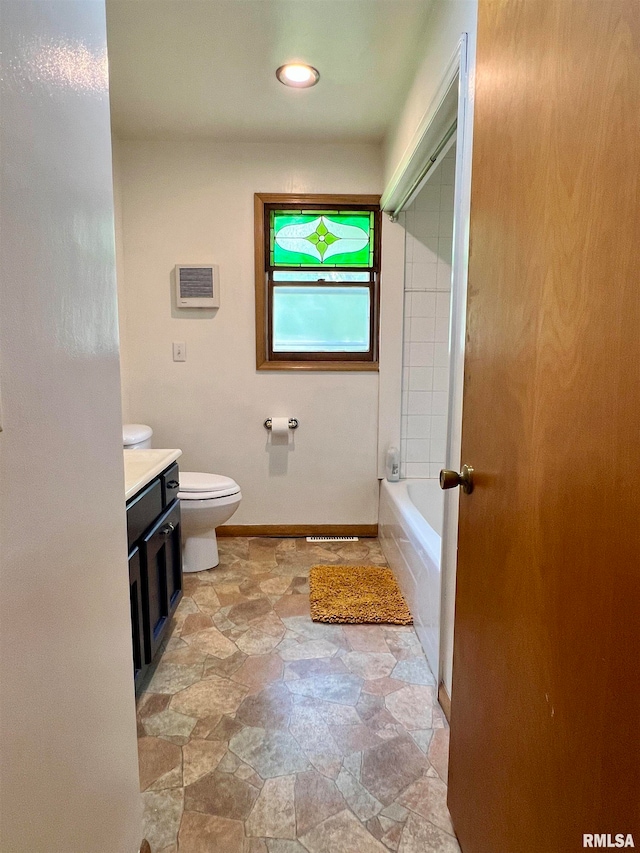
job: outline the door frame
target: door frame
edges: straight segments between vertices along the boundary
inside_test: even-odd
[[[469,56],[469,40],[467,39],[460,57],[457,148],[456,157],[450,329],[448,420],[445,467],[460,471],[461,461],[462,416],[466,330],[472,166],[474,94],[475,82],[475,56]],[[459,489],[444,491],[444,511],[442,535],[441,574],[440,637],[438,685],[439,698],[448,718],[451,698],[458,536]]]
[[[429,174],[419,180],[455,114],[457,120],[452,277],[452,303],[450,333],[450,369],[446,466],[459,470],[461,450],[462,403],[469,241],[475,58],[475,39],[463,32],[447,65],[435,95],[427,109],[402,160],[381,198],[381,208],[394,221],[401,210],[409,206],[429,179]],[[457,556],[458,490],[446,492],[442,541],[440,620],[439,632],[438,673],[439,695],[447,716],[450,701],[453,648],[453,627],[455,600],[455,579]],[[393,372],[402,375],[402,350],[399,346]],[[404,288],[397,296],[400,303],[404,296]],[[380,401],[387,399],[381,386]],[[400,402],[398,398],[397,407],[399,424]],[[401,305],[398,314],[404,316]]]

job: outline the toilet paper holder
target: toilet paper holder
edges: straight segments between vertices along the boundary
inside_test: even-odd
[[[288,423],[289,429],[293,430],[298,428],[299,422],[297,418],[289,418]],[[272,418],[270,417],[264,421],[264,425],[265,429],[270,430],[272,429]]]

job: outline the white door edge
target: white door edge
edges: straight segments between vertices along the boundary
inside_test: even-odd
[[[445,467],[459,471],[461,464],[462,405],[463,397],[469,243],[469,222],[470,218],[475,51],[467,33],[460,40],[460,62],[454,212],[452,275],[452,301],[450,325],[450,361],[448,423]],[[449,697],[451,697],[457,554],[459,489],[445,492],[441,570],[441,601],[439,683],[443,683]]]

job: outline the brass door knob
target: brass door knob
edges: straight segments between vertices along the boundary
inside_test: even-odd
[[[465,464],[460,473],[452,470],[444,469],[440,470],[439,480],[441,489],[445,490],[461,486],[464,493],[469,494],[473,491],[474,486],[473,481],[473,468]]]

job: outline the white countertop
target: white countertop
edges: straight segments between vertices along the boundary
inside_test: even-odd
[[[172,463],[182,455],[182,451],[178,449],[132,449],[123,451],[124,459],[125,483],[125,499],[128,500],[132,497]]]

